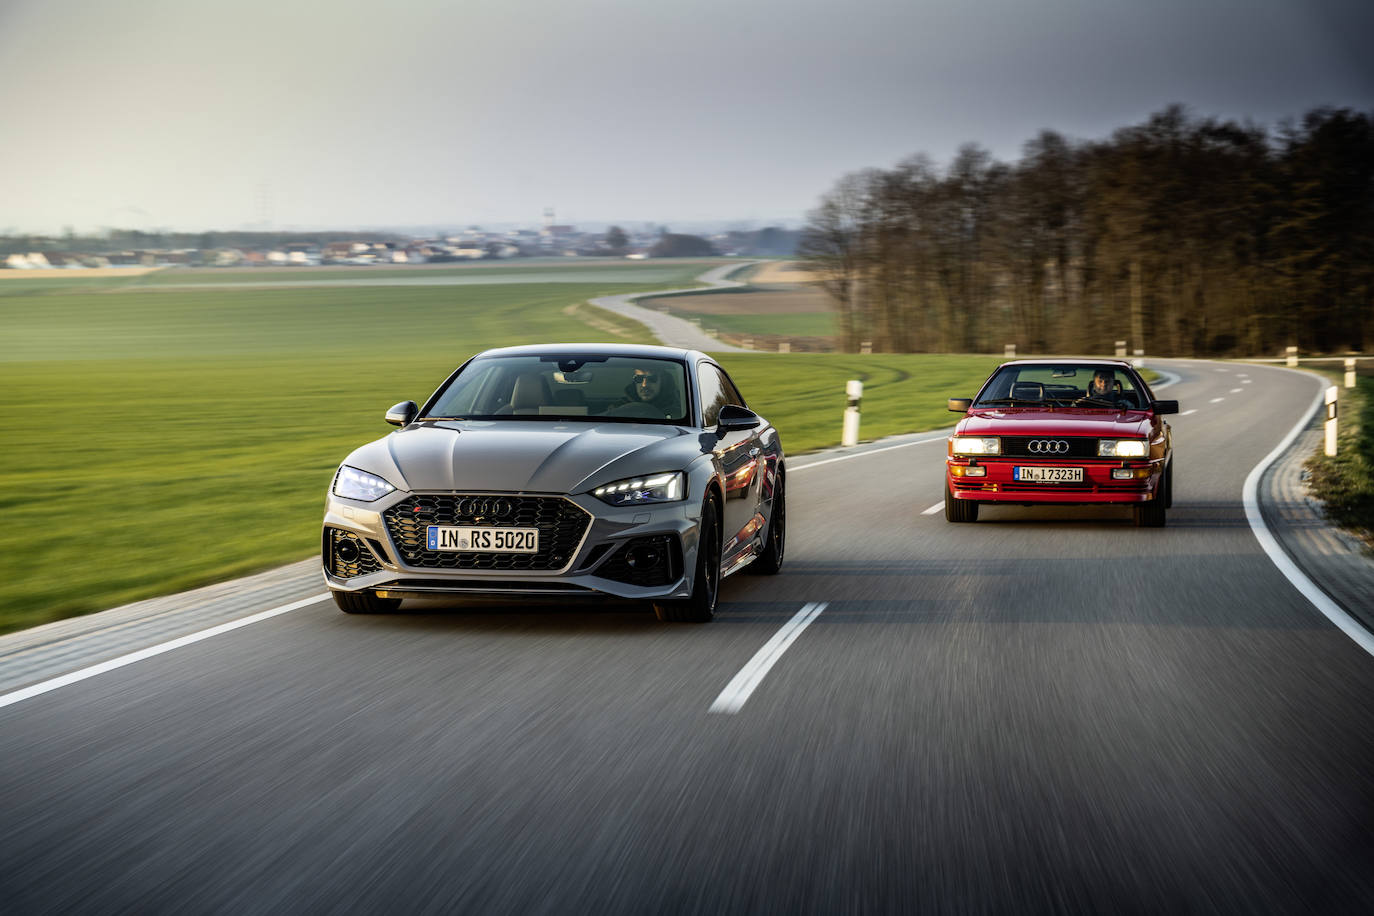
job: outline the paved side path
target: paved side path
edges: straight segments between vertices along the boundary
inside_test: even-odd
[[[707,334],[689,321],[636,305],[635,300],[642,298],[656,298],[701,291],[702,287],[690,289],[666,290],[600,297],[589,300],[592,305],[614,312],[644,324],[667,346],[711,352],[759,352],[727,344]],[[728,274],[759,262],[753,261],[722,265],[701,275],[697,279],[716,288],[727,288],[745,286],[743,282],[724,279]]]
[[[1356,539],[1327,524],[1319,501],[1314,498],[1307,483],[1304,461],[1323,444],[1323,414],[1319,411],[1307,429],[1299,435],[1287,452],[1266,471],[1259,484],[1258,493],[1261,511],[1274,536],[1300,569],[1333,600],[1374,633],[1374,559],[1364,552],[1362,544]]]

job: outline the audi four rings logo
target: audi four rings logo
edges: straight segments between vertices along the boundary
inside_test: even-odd
[[[512,513],[513,507],[509,500],[502,498],[462,498],[455,506],[458,516],[469,517],[493,516],[504,519]]]
[[[1031,440],[1027,445],[1027,450],[1033,454],[1065,454],[1069,449],[1069,443],[1064,440],[1053,440],[1044,439],[1040,440]]]

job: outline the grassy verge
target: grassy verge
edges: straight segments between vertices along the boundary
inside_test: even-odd
[[[1355,389],[1340,389],[1337,456],[1327,457],[1321,449],[1306,461],[1311,476],[1310,481],[1314,494],[1325,503],[1326,514],[1331,521],[1361,538],[1370,550],[1374,552],[1374,378],[1361,377]]]

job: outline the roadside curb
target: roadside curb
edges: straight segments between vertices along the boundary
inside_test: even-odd
[[[1321,416],[1315,415],[1281,457],[1266,469],[1259,482],[1257,493],[1260,510],[1276,541],[1297,567],[1303,571],[1319,589],[1367,630],[1374,634],[1374,560],[1365,554],[1362,543],[1330,524],[1325,517],[1321,502],[1312,496],[1304,466],[1308,457],[1321,447],[1323,435]]]

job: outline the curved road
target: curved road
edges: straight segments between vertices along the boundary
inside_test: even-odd
[[[1134,529],[1127,510],[988,508],[975,525],[948,525],[940,513],[942,446],[937,442],[792,461],[789,559],[781,577],[729,579],[717,623],[666,627],[635,608],[457,605],[392,616],[348,617],[323,601],[0,709],[0,898],[7,913],[62,912],[1185,912],[1363,912],[1374,892],[1374,660],[1312,607],[1275,569],[1248,527],[1241,499],[1244,477],[1311,405],[1313,386],[1277,369],[1176,361],[1170,394],[1190,413],[1176,418],[1177,497],[1165,530]],[[771,667],[750,662],[769,643]]]

